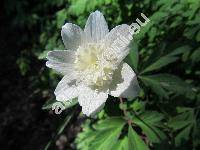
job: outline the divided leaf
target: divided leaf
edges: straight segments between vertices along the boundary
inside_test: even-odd
[[[149,150],[148,146],[146,145],[139,135],[135,132],[131,126],[129,126],[128,133],[128,138],[129,150]]]
[[[119,117],[112,117],[98,122],[95,126],[94,124],[94,130],[93,130],[90,128],[83,129],[85,130],[85,131],[79,134],[78,137],[77,141],[78,145],[78,149],[89,150],[95,150],[112,149],[113,146],[117,146],[116,145],[119,141],[118,139],[121,133],[121,131],[125,123],[124,119],[123,119]]]
[[[178,61],[178,57],[172,56],[164,56],[162,57],[155,62],[151,64],[142,71],[141,74],[143,74],[147,72],[153,71],[161,68],[167,65],[176,61],[177,59]]]
[[[111,150],[128,150],[128,138],[125,136],[122,140],[118,140],[118,142],[113,146]]]
[[[164,88],[162,87],[160,83],[154,80],[147,76],[139,76],[139,77],[144,84],[148,87],[150,87],[152,91],[162,98],[163,97],[167,99],[168,99],[168,94]]]
[[[140,74],[142,74],[152,71],[157,70],[161,68],[178,60],[179,59],[178,55],[183,54],[190,51],[191,49],[191,47],[187,45],[186,45],[179,47],[174,50],[170,53],[166,55],[161,57],[155,61],[153,62],[151,64],[151,60],[148,60],[149,63],[150,61],[150,63],[147,67],[142,70]],[[153,56],[157,53],[159,52],[155,52],[151,54],[153,55],[151,56]],[[150,59],[151,59],[151,57],[149,58]]]
[[[171,117],[169,121],[168,122],[168,127],[170,127],[176,136],[175,137],[175,144],[176,146],[180,146],[183,143],[189,139],[189,135],[191,131],[191,130],[196,124],[195,120],[194,110],[189,108],[187,109],[185,108],[183,109],[187,111],[184,111],[176,116],[172,118]]]
[[[164,132],[160,130],[160,128],[158,127],[162,126],[161,120],[165,117],[162,114],[154,111],[150,112],[146,112],[138,116],[133,118],[133,122],[140,127],[151,143],[160,143],[166,140],[167,138]]]
[[[139,77],[145,85],[151,88],[153,92],[154,92],[158,95],[165,98],[168,98],[169,93],[166,91],[172,92],[179,95],[192,94],[194,94],[194,88],[189,84],[188,84],[182,80],[178,77],[170,74],[157,74],[155,75],[151,75],[139,76]]]

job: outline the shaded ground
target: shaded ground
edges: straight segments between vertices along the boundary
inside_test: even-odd
[[[5,17],[3,6],[1,1],[0,8],[0,57],[0,65],[1,69],[0,74],[0,111],[0,141],[1,149],[5,150],[9,150],[13,149],[18,150],[38,150],[43,149],[48,142],[54,135],[58,125],[61,120],[64,116],[55,116],[50,112],[42,110],[41,108],[44,103],[48,98],[43,95],[46,93],[39,91],[35,90],[34,88],[29,86],[31,81],[28,76],[22,76],[17,65],[16,66],[16,61],[20,54],[21,46],[16,44],[21,35],[21,31],[17,31],[10,30],[10,19]],[[61,141],[57,141],[57,145],[61,146],[53,146],[52,149],[63,149],[62,144],[68,149],[72,149],[73,145],[69,144],[74,140],[74,137],[79,129],[79,124],[76,118],[73,118],[71,124],[65,129],[67,134],[60,137]],[[34,56],[32,62],[38,66],[33,68],[33,73],[37,72],[37,69],[44,65],[44,62],[39,62]]]

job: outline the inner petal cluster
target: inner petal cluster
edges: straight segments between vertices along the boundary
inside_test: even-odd
[[[89,44],[83,46],[79,46],[79,47],[76,54],[75,67],[77,74],[78,72],[79,81],[90,86],[94,86],[101,87],[108,85],[109,85],[112,80],[113,73],[116,68],[114,64],[115,64],[115,59],[108,53],[105,45],[101,43],[87,43]]]

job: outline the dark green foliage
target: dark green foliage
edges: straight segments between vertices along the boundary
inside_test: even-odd
[[[99,121],[98,123],[94,125],[93,129],[88,128],[88,126],[84,127],[84,132],[79,134],[76,142],[80,144],[78,144],[78,149],[88,150],[92,150],[94,149],[98,150],[107,149],[114,149],[115,145],[118,145],[118,139],[121,133],[121,131],[125,123],[125,120],[122,118],[118,118],[114,117],[112,118],[108,118],[104,120]]]

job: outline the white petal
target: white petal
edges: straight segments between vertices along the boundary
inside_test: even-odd
[[[75,53],[74,51],[66,50],[54,50],[56,51],[52,51],[48,52],[47,57],[48,60],[50,60],[46,62],[46,66],[50,68],[54,69],[58,72],[59,72],[65,75],[69,73],[69,72],[73,72],[74,70]]]
[[[74,24],[70,23],[66,23],[62,28],[61,33],[62,39],[64,44],[67,50],[68,49],[75,50],[83,43],[84,37],[84,33],[82,29],[78,26]]]
[[[73,75],[71,74],[72,75],[67,75],[62,78],[62,79],[58,84],[54,92],[56,96],[56,100],[61,101],[65,101],[70,100],[78,96],[78,92],[77,88],[75,84],[76,84],[76,81]]]
[[[91,12],[90,16],[89,16],[85,26],[84,32],[86,33],[86,37],[89,43],[90,42],[96,42],[104,38],[107,33],[109,32],[108,27],[108,26],[104,17],[103,14],[98,11],[96,11],[92,13]]]
[[[60,62],[71,63],[73,63],[75,58],[75,53],[74,51],[66,50],[56,50],[48,52],[47,57],[48,60]]]
[[[79,104],[82,106],[82,110],[83,114],[86,114],[88,116],[94,115],[96,113],[103,107],[108,97],[108,93],[106,92],[99,91],[99,92],[96,91],[91,89],[91,88],[83,86],[81,86],[77,89],[79,89],[79,93],[78,100]]]
[[[129,49],[130,42],[132,39],[132,35],[130,31],[130,27],[127,25],[126,24],[122,24],[122,25],[117,26],[109,32],[106,36],[104,40],[104,42],[107,46],[108,47],[106,51],[107,51],[108,54],[112,54],[113,56],[117,57],[119,63],[128,55],[130,48]]]
[[[123,65],[120,65],[118,70],[116,70],[113,79],[114,83],[113,81],[111,88],[110,86],[110,95],[114,96],[115,97],[134,98],[138,95],[138,94],[140,90],[140,87],[139,87],[136,75],[132,69],[127,63],[123,63]]]

